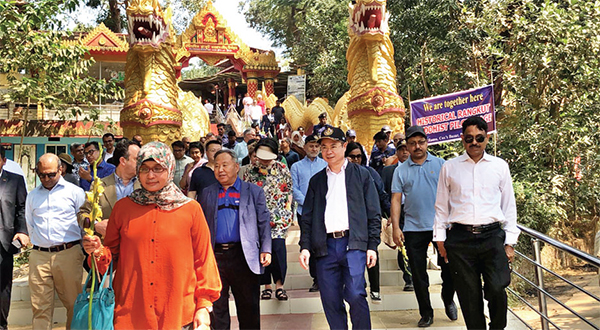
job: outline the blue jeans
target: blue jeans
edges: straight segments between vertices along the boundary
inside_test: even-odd
[[[366,252],[358,250],[348,250],[348,237],[338,238],[327,238],[327,244],[328,256],[316,258],[316,265],[318,282],[322,304],[328,322],[331,329],[348,329],[346,308],[343,301],[346,300],[350,306],[350,316],[353,329],[371,329],[371,324],[368,304],[366,299],[365,280],[364,275],[366,263]]]

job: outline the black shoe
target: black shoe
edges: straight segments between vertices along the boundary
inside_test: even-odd
[[[315,282],[313,282],[313,285],[309,288],[309,292],[319,292],[319,287],[317,283]]]
[[[420,319],[418,323],[418,327],[428,327],[432,325],[433,323],[433,316],[425,316]]]
[[[410,284],[405,284],[404,289],[403,287],[403,291],[414,291],[414,287],[412,283],[408,283]]]
[[[453,321],[457,320],[458,318],[457,307],[455,303],[454,302],[450,302],[452,303],[445,305],[445,312],[449,319]]]

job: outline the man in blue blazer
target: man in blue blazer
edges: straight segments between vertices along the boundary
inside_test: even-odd
[[[13,270],[13,254],[19,251],[11,242],[17,240],[24,246],[28,244],[29,240],[25,217],[25,204],[27,193],[24,181],[23,176],[4,170],[3,167],[6,161],[4,148],[0,146],[0,223],[2,226],[0,233],[0,329],[7,329],[7,321],[11,300],[11,293]]]
[[[344,156],[346,146],[345,133],[338,128],[327,127],[323,130],[319,139],[322,155],[328,166],[317,173],[311,178],[303,206],[303,212],[300,222],[301,233],[300,242],[301,253],[299,262],[306,270],[311,256],[316,258],[317,277],[324,311],[331,329],[347,329],[347,315],[343,299],[350,305],[350,317],[354,329],[371,329],[371,324],[364,277],[365,265],[372,268],[377,262],[377,247],[380,242],[381,216],[379,197],[371,175],[364,167],[347,161]]]
[[[240,329],[260,329],[260,276],[271,261],[271,243],[270,214],[266,206],[266,200],[262,187],[242,181],[238,176],[239,166],[235,153],[227,148],[215,153],[215,167],[214,172],[218,182],[204,189],[199,200],[209,227],[213,246],[222,284],[221,296],[214,304],[212,325],[214,329],[230,329],[229,292],[230,286],[234,296]]]

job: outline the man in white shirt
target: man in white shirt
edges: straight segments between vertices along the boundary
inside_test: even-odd
[[[469,118],[463,122],[461,137],[466,153],[445,163],[440,172],[435,206],[434,237],[441,255],[449,263],[467,329],[487,329],[483,308],[481,276],[484,281],[483,291],[488,302],[491,329],[505,329],[507,322],[507,298],[505,289],[510,283],[510,273],[509,264],[514,256],[513,246],[517,241],[520,231],[517,227],[517,216],[515,198],[508,164],[503,160],[485,153],[485,148],[489,140],[487,133],[487,122],[477,115]]]
[[[42,184],[37,187],[27,196],[25,208],[25,216],[28,230],[33,248],[30,255],[29,270],[29,283],[33,316],[32,329],[51,329],[53,324],[54,296],[56,292],[67,311],[67,329],[70,329],[74,305],[77,296],[81,291],[84,255],[80,245],[81,239],[81,230],[77,222],[77,212],[84,203],[85,195],[82,189],[64,180],[61,175],[60,159],[56,155],[48,153],[41,156],[35,168]]]
[[[251,119],[250,114],[251,116],[250,110],[252,106],[254,101],[252,97],[251,98],[247,92],[245,95],[245,96],[242,101],[244,108],[244,118],[246,122],[251,122]]]
[[[205,102],[204,106],[207,111],[208,115],[211,116],[213,114],[214,106],[211,104],[209,99],[206,99]]]
[[[176,163],[174,174],[173,182],[179,183],[184,173],[186,165],[193,162],[192,158],[185,155],[185,144],[181,141],[174,141],[171,146],[173,153],[175,157]]]
[[[107,161],[114,156],[113,155],[115,149],[114,145],[115,141],[114,135],[111,133],[105,133],[102,138],[103,145],[104,149],[103,154],[103,161]]]

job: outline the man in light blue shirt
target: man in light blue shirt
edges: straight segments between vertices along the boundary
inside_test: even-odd
[[[393,174],[392,187],[392,205],[391,214],[395,243],[401,247],[405,242],[410,266],[412,271],[414,288],[419,307],[421,318],[418,323],[418,327],[429,327],[433,322],[433,310],[428,292],[429,280],[427,273],[427,253],[428,247],[433,238],[433,228],[435,213],[435,203],[439,176],[444,160],[430,154],[427,150],[427,137],[422,127],[418,126],[412,126],[406,130],[406,143],[410,156],[406,161],[397,167]],[[448,266],[438,254],[438,264],[442,269],[442,298],[447,316],[452,320],[457,320],[457,309],[453,300],[455,291]],[[402,196],[406,197],[404,202],[405,220],[403,231],[399,228],[399,224]]]
[[[325,168],[327,166],[327,162],[318,156],[320,149],[317,138],[314,134],[306,137],[304,148],[306,155],[303,159],[293,164],[291,169],[293,196],[298,205],[297,210],[297,217],[299,223],[301,219],[302,209],[308,188],[309,182],[313,175]],[[316,266],[316,258],[309,258],[310,274],[313,279],[313,284],[309,290],[311,292],[316,292],[320,290],[317,283]]]
[[[81,247],[81,231],[77,221],[77,212],[85,200],[85,195],[83,190],[62,178],[60,160],[56,155],[47,153],[40,157],[36,167],[36,171],[42,184],[37,187],[26,197],[25,216],[28,230],[33,248],[30,255],[29,283],[33,313],[32,329],[51,329],[54,304],[54,296],[56,292],[67,311],[67,324],[71,324],[74,304],[77,296],[81,291],[81,283],[83,270],[82,265],[84,257]]]
[[[236,145],[235,144],[234,150],[233,150],[237,158],[238,162],[238,164],[242,164],[242,160],[248,155],[248,142],[256,138],[256,133],[254,129],[252,128],[248,128],[244,131],[243,136],[244,140]]]

